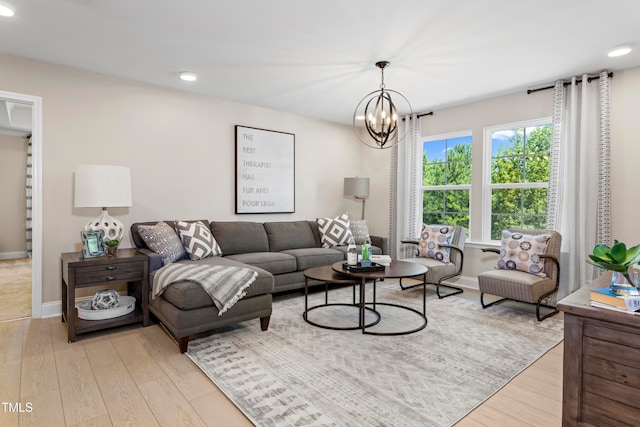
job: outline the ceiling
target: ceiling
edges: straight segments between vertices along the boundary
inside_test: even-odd
[[[386,87],[406,95],[416,113],[537,87],[576,74],[640,67],[640,1],[540,0],[533,2],[502,0],[393,0],[332,0],[316,1],[290,0],[179,0],[0,0],[17,12],[13,18],[0,18],[0,52],[201,94],[271,108],[342,123],[351,123],[355,107],[364,95],[379,88],[380,72],[373,64],[381,59],[392,62],[385,72]],[[614,46],[628,43],[636,49],[626,57],[608,58],[606,52]],[[179,71],[197,72],[199,79],[191,84],[177,80]]]

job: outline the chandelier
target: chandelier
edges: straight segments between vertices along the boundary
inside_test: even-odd
[[[356,134],[361,141],[370,147],[382,149],[390,148],[402,141],[406,136],[407,132],[400,132],[398,128],[398,122],[401,116],[412,114],[411,106],[407,99],[399,92],[386,88],[384,81],[384,69],[391,64],[387,61],[379,61],[374,64],[381,70],[381,80],[380,89],[367,94],[356,107],[353,118],[353,127]]]

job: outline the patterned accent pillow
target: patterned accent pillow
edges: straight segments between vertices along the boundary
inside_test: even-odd
[[[501,243],[500,256],[497,265],[497,269],[507,269],[518,270],[537,275],[543,277],[547,277],[543,271],[544,267],[544,261],[540,259],[539,255],[546,253],[548,242],[552,236],[547,234],[535,235],[529,235],[518,233],[513,233],[507,230],[503,230]]]
[[[350,220],[350,224],[349,227],[352,234],[354,238],[356,244],[364,244],[367,238],[369,237],[368,224],[366,220]]]
[[[327,248],[343,245],[347,245],[352,235],[352,234],[349,228],[349,217],[347,213],[345,213],[335,218],[317,218],[318,227],[321,237],[322,247]]]
[[[208,227],[200,221],[191,222],[181,221],[177,221],[175,225],[183,245],[188,255],[191,260],[197,260],[212,256],[218,256],[222,255],[221,249]]]
[[[138,225],[138,231],[145,244],[154,252],[161,255],[163,260],[163,265],[168,264],[180,259],[184,258],[186,254],[182,243],[175,230],[165,222],[161,221],[154,225]]]
[[[454,227],[447,225],[429,225],[423,224],[421,232],[421,237],[418,248],[417,256],[432,258],[446,263],[450,263],[450,248],[440,248],[439,244],[451,244],[454,232]]]

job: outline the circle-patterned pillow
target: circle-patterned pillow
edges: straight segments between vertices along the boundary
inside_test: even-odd
[[[533,235],[529,235],[518,233],[513,233],[507,230],[503,230],[502,237],[500,255],[496,268],[503,269],[520,270],[532,274],[544,276],[544,261],[541,260],[539,255],[546,253],[548,244],[551,236],[547,234]]]

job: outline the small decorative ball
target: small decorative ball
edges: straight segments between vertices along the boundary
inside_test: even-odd
[[[119,300],[119,295],[117,291],[107,289],[109,290],[104,290],[98,291],[92,299],[91,308],[97,310],[104,310],[113,308],[118,306]]]

